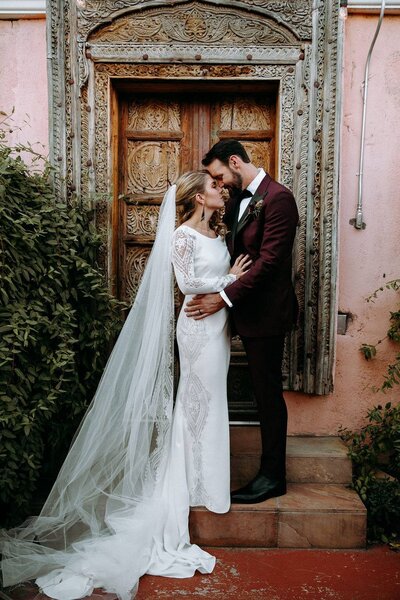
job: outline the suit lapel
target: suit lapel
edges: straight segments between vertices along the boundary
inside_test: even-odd
[[[233,215],[232,226],[231,234],[232,242],[233,242],[237,231],[238,223],[238,217],[240,205],[240,201],[236,201],[235,207],[233,211]]]
[[[267,174],[261,182],[255,193],[251,199],[239,222],[235,218],[236,227],[234,227],[234,234],[232,231],[232,240],[234,243],[234,235],[237,235],[244,227],[249,221],[251,216],[251,207],[255,205],[258,201],[263,199],[266,196],[269,185],[272,180],[270,176]]]
[[[225,212],[224,221],[228,228],[226,240],[230,254],[233,254],[234,237],[236,230],[237,225],[238,205],[237,199],[233,198],[230,198],[227,203]]]

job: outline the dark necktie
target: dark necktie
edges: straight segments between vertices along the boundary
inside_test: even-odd
[[[243,189],[245,190],[242,190],[238,197],[237,212],[236,222],[240,221],[239,217],[240,211],[240,205],[242,200],[252,197],[254,195],[247,189]],[[242,214],[242,218],[243,216],[246,211],[245,210]]]
[[[242,190],[238,197],[240,203],[243,199],[250,197],[254,195],[246,188],[247,189]]]

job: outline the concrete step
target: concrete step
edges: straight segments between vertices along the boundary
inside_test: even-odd
[[[356,493],[343,485],[314,483],[288,484],[288,491],[286,495],[253,505],[233,505],[228,513],[222,515],[213,513],[203,508],[192,508],[190,515],[190,534],[192,542],[204,546],[259,548],[322,548],[349,549],[366,547],[366,509]]]
[[[350,484],[352,477],[352,468],[351,461],[348,457],[346,447],[342,441],[336,437],[289,436],[287,440],[287,481],[294,483],[325,483]],[[231,484],[233,489],[243,486],[247,483],[256,475],[259,468],[261,449],[260,431],[258,426],[231,426],[230,430],[231,444]]]

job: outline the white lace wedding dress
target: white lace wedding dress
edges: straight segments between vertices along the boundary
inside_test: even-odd
[[[92,405],[41,514],[14,534],[4,534],[2,572],[7,586],[34,578],[46,595],[59,600],[76,600],[91,595],[96,587],[115,594],[122,600],[129,600],[135,595],[139,578],[146,573],[180,578],[192,576],[196,570],[207,574],[213,570],[216,558],[190,542],[188,526],[189,507],[202,505],[219,514],[229,510],[229,434],[226,389],[230,344],[227,328],[227,309],[199,321],[187,318],[183,309],[187,301],[195,294],[220,291],[236,278],[229,274],[229,255],[223,238],[209,238],[182,224],[172,235],[172,254],[168,234],[159,236],[154,268],[144,277],[138,297],[113,351]],[[171,427],[173,353],[168,348],[168,341],[161,344],[160,335],[173,339],[168,320],[173,313],[173,290],[170,278],[171,255],[177,281],[186,298],[177,323],[177,338],[180,357],[180,379]],[[155,310],[152,301],[163,284],[166,301],[148,316],[145,310]],[[173,223],[175,203],[171,194],[168,220]],[[132,394],[144,398],[140,415]],[[151,456],[144,471],[136,457]],[[148,391],[149,383],[160,380],[162,384]],[[138,330],[146,322],[146,337]],[[141,436],[134,431],[137,426],[145,430]],[[157,269],[164,256],[164,272]],[[135,362],[133,375],[127,372]],[[160,378],[153,371],[161,368]],[[163,348],[161,357],[154,357]]]
[[[227,326],[227,308],[201,320],[187,318],[183,308],[192,295],[220,291],[235,280],[235,276],[227,274],[229,267],[229,255],[224,241],[221,237],[209,238],[182,224],[175,232],[173,242],[173,264],[179,288],[186,295],[177,325],[177,335],[180,363],[180,378],[174,414],[172,460],[181,453],[185,460],[185,470],[191,506],[204,506],[213,512],[222,513],[228,511],[230,506],[229,447],[229,432],[226,384],[230,353],[230,342]]]

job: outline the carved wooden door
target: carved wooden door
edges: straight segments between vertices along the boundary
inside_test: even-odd
[[[118,191],[115,202],[113,236],[115,289],[118,296],[128,302],[134,299],[154,239],[160,203],[167,187],[176,181],[179,175],[188,170],[201,168],[201,159],[212,144],[220,139],[231,137],[240,140],[248,151],[254,164],[262,166],[274,177],[275,171],[275,144],[276,94],[251,95],[243,93],[209,91],[195,94],[187,90],[176,93],[163,94],[151,92],[120,95],[119,102],[118,171]],[[244,352],[239,339],[234,339],[232,345],[232,361],[229,382],[229,392],[231,419],[248,420],[255,417],[255,405],[250,389]]]

